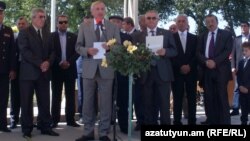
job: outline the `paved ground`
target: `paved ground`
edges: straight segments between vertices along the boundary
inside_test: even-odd
[[[62,123],[60,123],[58,128],[55,129],[56,132],[60,133],[60,136],[58,137],[52,137],[39,134],[41,133],[36,129],[34,129],[32,133],[33,136],[32,141],[73,141],[77,138],[80,137],[83,131],[83,125],[79,128],[67,127],[63,121]],[[19,126],[17,129],[13,130],[12,129],[12,133],[1,133],[0,131],[0,141],[25,141],[25,140],[22,136],[20,125]],[[202,107],[198,107],[197,110],[197,124],[200,124],[200,122],[205,120],[205,115]],[[119,127],[117,127],[117,140],[120,141],[128,141],[127,135],[124,134],[119,131]],[[137,132],[133,131],[132,134],[132,141],[140,141],[140,132]],[[232,120],[232,124],[240,124],[240,116],[234,116],[230,119]],[[113,141],[113,131],[111,131],[110,137],[112,140]],[[187,120],[185,119],[184,118],[182,122],[185,124],[187,123]],[[98,139],[98,135],[95,135],[96,139]],[[135,121],[133,121],[133,124],[135,124]]]

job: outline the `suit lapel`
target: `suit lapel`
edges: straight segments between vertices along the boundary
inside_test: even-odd
[[[215,45],[215,49],[214,53],[217,54],[217,52],[221,46],[218,44],[222,41],[221,37],[222,39],[221,31],[222,30],[218,29],[216,37]]]
[[[57,47],[56,51],[57,49],[61,59],[62,50],[61,52],[61,44],[59,34],[57,31],[55,36],[56,46]]]
[[[204,56],[206,53],[206,46],[208,38],[208,36],[209,32],[206,32],[204,36],[203,43],[203,50]]]
[[[91,19],[93,20],[89,23],[84,25],[87,25],[85,28],[88,28],[86,29],[88,34],[91,34],[89,35],[93,37],[91,38],[95,40],[93,41],[97,41],[97,38],[95,32],[94,19]],[[88,26],[89,27],[87,27],[87,26]]]

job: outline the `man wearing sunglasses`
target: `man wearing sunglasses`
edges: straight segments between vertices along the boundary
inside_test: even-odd
[[[140,79],[143,86],[143,95],[142,93],[143,99],[144,109],[146,109],[144,112],[144,124],[151,125],[157,124],[157,120],[156,122],[154,118],[155,117],[159,114],[154,112],[154,106],[157,99],[158,101],[160,112],[160,125],[170,125],[170,84],[174,79],[173,72],[170,59],[171,58],[177,55],[177,52],[173,36],[171,32],[157,27],[159,19],[158,11],[152,10],[145,13],[145,17],[147,28],[148,29],[137,34],[134,39],[134,44],[141,43],[145,43],[146,36],[152,36],[163,35],[163,47],[155,52],[159,55],[153,58],[151,62],[151,69],[147,72],[142,74]]]
[[[50,100],[50,91],[49,84],[51,72],[50,67],[54,60],[54,53],[52,49],[51,45],[49,45],[49,38],[50,34],[48,30],[44,28],[45,23],[46,13],[44,9],[38,8],[33,8],[31,15],[32,24],[28,27],[20,32],[18,38],[18,43],[20,51],[21,56],[20,73],[20,83],[21,105],[21,121],[23,136],[24,138],[29,139],[31,138],[31,133],[33,129],[33,98],[34,90],[36,95],[39,113],[39,127],[42,134],[53,136],[59,136],[59,134],[55,132],[51,129]]]
[[[54,49],[55,53],[55,59],[52,68],[52,107],[51,111],[52,115],[52,126],[53,128],[57,127],[59,122],[60,122],[61,111],[62,89],[64,84],[66,103],[66,107],[65,111],[66,117],[66,121],[68,126],[77,127],[81,126],[80,125],[76,123],[74,118],[75,114],[75,79],[77,78],[76,63],[76,59],[80,56],[76,53],[75,49],[75,45],[77,37],[76,35],[72,33],[67,31],[68,25],[68,16],[64,15],[59,15],[57,18],[57,31],[52,33],[51,37],[52,45]]]

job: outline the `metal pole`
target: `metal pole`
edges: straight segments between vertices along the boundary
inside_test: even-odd
[[[128,15],[128,0],[124,0],[124,17],[127,17]]]
[[[134,19],[134,23],[136,28],[138,29],[138,9],[139,11],[138,6],[138,0],[133,0],[133,15],[132,13],[133,17],[132,18]]]
[[[56,0],[51,0],[51,32],[54,32],[56,29]]]
[[[128,102],[129,107],[128,124],[129,122],[128,127],[128,141],[132,141],[132,137],[131,139],[132,135],[131,137],[132,131],[132,95],[133,81],[133,73],[131,74],[129,74],[129,104]]]

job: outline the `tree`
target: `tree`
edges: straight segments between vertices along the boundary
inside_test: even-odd
[[[203,0],[188,0],[190,1],[182,0],[176,0],[175,3],[176,8],[179,13],[183,13],[187,15],[188,16],[192,17],[196,22],[198,26],[197,29],[196,33],[198,34],[201,33],[206,30],[206,28],[204,22],[205,16],[208,14],[212,14],[210,13],[217,12],[218,10],[217,5],[216,5],[218,0],[209,0],[211,1]]]
[[[207,14],[215,13],[222,14],[223,18],[228,22],[229,27],[230,27],[233,34],[235,34],[234,30],[233,29],[234,27],[239,25],[241,21],[248,21],[248,20],[250,16],[250,1],[248,0],[209,0],[211,1],[203,0],[188,0],[190,1],[182,0],[176,0],[175,3],[176,8],[179,13],[184,13],[193,18],[196,22],[198,26],[197,33],[200,33],[206,30],[204,22],[204,19]]]
[[[30,22],[30,11],[35,7],[41,7],[45,9],[47,13],[48,17],[47,22],[48,26],[50,22],[50,0],[6,0],[7,8],[5,14],[6,12],[5,24],[12,26],[15,24],[16,19],[20,16],[25,16]],[[78,26],[82,21],[82,17],[87,16],[85,15],[90,15],[90,7],[91,3],[96,0],[63,0],[59,1],[59,0],[57,2],[57,15],[62,13],[68,15],[69,15],[69,29],[74,32],[76,32],[78,28]],[[173,4],[174,4],[173,0],[139,0],[139,14],[143,14],[148,10],[156,9],[159,13],[161,18],[163,19],[167,19],[170,14],[173,13],[174,9]],[[123,0],[103,0],[105,3],[107,7],[107,17],[111,15],[118,15],[123,16]]]
[[[250,16],[250,1],[248,0],[221,0],[220,4],[219,9],[221,9],[221,14],[222,14],[224,19],[227,21],[231,31],[232,31],[235,36],[234,28],[235,26],[239,26],[242,21],[247,21],[248,23]]]
[[[139,14],[144,14],[149,10],[157,10],[159,13],[160,18],[163,20],[167,20],[169,15],[173,14],[175,12],[174,1],[175,0],[139,0]]]

